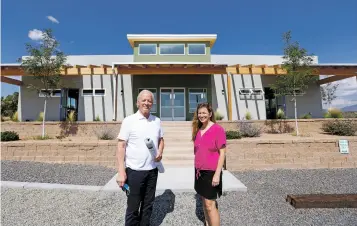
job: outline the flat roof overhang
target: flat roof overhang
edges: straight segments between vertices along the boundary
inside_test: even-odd
[[[131,46],[134,47],[136,42],[187,42],[209,42],[211,47],[213,46],[217,38],[217,34],[129,34],[128,33],[127,38]]]
[[[310,66],[312,70],[312,76],[326,75],[332,77],[329,77],[322,79],[317,82],[319,85],[324,84],[356,76],[357,80],[357,64],[316,64]],[[243,65],[238,64],[234,65],[227,66],[227,72],[233,74],[255,74],[266,75],[270,76],[283,75],[287,74],[286,70],[284,70],[280,64],[276,65],[256,65],[252,64],[248,65]]]
[[[235,64],[237,65],[218,64],[207,62],[115,62],[110,65],[79,65],[67,66],[62,69],[62,74],[66,76],[96,75],[117,74],[145,75],[156,74],[228,74],[257,74],[271,76],[282,75],[286,74],[286,72],[281,65],[245,65]],[[331,75],[333,76],[319,80],[317,84],[323,84],[340,80],[351,77],[357,76],[357,64],[318,64],[310,66],[313,68],[313,75]],[[24,72],[20,64],[1,64],[1,81],[12,84],[21,85],[21,81],[3,76],[28,76]]]

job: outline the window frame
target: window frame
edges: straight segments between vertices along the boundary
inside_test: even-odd
[[[209,90],[206,88],[188,88],[188,107],[189,113],[194,113],[195,111],[196,110],[192,111],[191,112],[190,104],[193,103],[197,103],[195,102],[191,102],[190,99],[190,94],[192,93],[191,90],[200,89],[202,89],[204,94],[205,94],[206,101],[208,101],[207,99],[208,95],[207,91]],[[193,94],[197,94],[199,93],[193,92]],[[197,104],[199,104],[198,102]],[[197,106],[196,107],[197,109]]]
[[[157,55],[157,44],[155,43],[142,43],[138,45],[138,55]],[[155,53],[153,54],[146,54],[140,53],[140,47],[143,46],[149,46],[151,45],[155,46]]]
[[[187,46],[187,55],[207,55],[207,53],[206,48],[207,48],[206,44],[200,43],[189,43]],[[204,53],[202,54],[190,54],[190,46],[193,45],[199,45],[204,46]]]
[[[81,96],[85,97],[92,96],[93,96],[94,92],[94,89],[90,88],[82,88],[81,91]],[[83,90],[84,91],[85,90],[91,90],[91,94],[85,95],[84,94]]]
[[[60,95],[58,96],[52,94],[54,93],[51,93],[50,97],[54,97],[57,98],[61,97],[62,90],[60,89],[49,89],[47,90],[52,90],[52,92],[55,91],[59,91]],[[39,93],[39,97],[43,98],[47,96],[40,94],[46,89],[41,89]]]
[[[159,55],[167,56],[171,55],[176,56],[182,56],[186,55],[186,45],[183,43],[160,43],[159,46]],[[176,45],[183,46],[183,53],[181,54],[174,54],[170,53],[170,54],[161,53],[161,46],[163,45]]]
[[[154,93],[152,94],[156,93],[156,99],[154,95],[153,105],[155,104],[156,107],[154,108],[156,109],[152,108],[151,109],[150,113],[158,113],[158,108],[157,104],[158,106],[157,102],[158,96],[157,88],[138,88],[138,94],[143,90],[148,90],[152,92]],[[155,90],[155,92],[152,91]]]
[[[92,92],[93,96],[102,96],[100,97],[105,96],[106,96],[106,89],[104,88],[94,88],[93,90],[93,94]],[[97,90],[104,90],[104,94],[103,95],[99,94],[99,95],[94,92]]]

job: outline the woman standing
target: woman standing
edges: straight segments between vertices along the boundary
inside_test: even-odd
[[[195,184],[194,186],[197,193],[201,196],[205,218],[206,225],[213,226],[220,225],[220,219],[219,212],[216,205],[216,199],[222,195],[222,170],[225,158],[226,136],[225,130],[219,125],[215,123],[214,113],[209,103],[200,103],[197,107],[193,121],[192,138],[194,142],[195,166]]]

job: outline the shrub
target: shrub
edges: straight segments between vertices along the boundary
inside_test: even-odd
[[[239,126],[239,130],[242,137],[259,137],[261,135],[263,128],[264,127],[259,126],[259,125],[248,122],[246,122],[242,121]]]
[[[242,137],[240,132],[238,131],[226,131],[226,138],[227,140],[234,139],[241,139]]]
[[[279,108],[279,110],[278,110],[276,115],[277,119],[284,119],[285,117],[285,113],[283,109]]]
[[[67,121],[70,122],[75,122],[76,120],[76,115],[75,111],[71,110],[68,115],[67,117]]]
[[[357,131],[357,123],[351,120],[337,120],[337,119],[333,121],[328,121],[324,123],[323,122],[322,129],[323,131],[330,134],[334,135],[345,136],[354,136]]]
[[[101,121],[99,116],[98,114],[94,120],[95,121]]]
[[[11,119],[12,121],[16,122],[20,121],[18,119],[18,111],[17,111],[12,115]]]
[[[344,112],[343,114],[343,118],[357,118],[357,112]]]
[[[308,113],[303,115],[299,118],[304,119],[311,119],[312,117],[311,113]]]
[[[114,140],[116,136],[115,136],[114,132],[106,127],[104,127],[100,129],[95,131],[97,138],[103,140]]]
[[[218,108],[215,113],[214,113],[216,121],[217,120],[221,120],[225,117],[218,111]]]
[[[343,118],[343,114],[339,109],[335,108],[330,108],[327,113],[325,113],[324,117],[327,118]]]
[[[251,120],[251,114],[248,110],[245,115],[245,119],[247,120]]]
[[[1,141],[14,141],[19,140],[19,136],[17,132],[11,131],[4,131],[6,132],[1,132]]]
[[[40,112],[38,117],[37,120],[38,121],[43,121],[44,112]]]

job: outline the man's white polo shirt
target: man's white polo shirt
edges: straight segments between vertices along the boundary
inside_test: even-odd
[[[158,149],[158,143],[160,138],[163,137],[163,131],[161,127],[161,121],[157,116],[151,115],[147,118],[142,115],[140,111],[137,111],[136,113],[125,118],[122,122],[119,134],[118,139],[126,141],[125,165],[130,168],[134,170],[150,170],[156,167],[153,159],[145,143],[145,138],[151,138],[155,145],[157,151]]]

